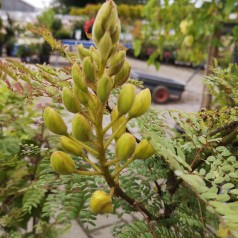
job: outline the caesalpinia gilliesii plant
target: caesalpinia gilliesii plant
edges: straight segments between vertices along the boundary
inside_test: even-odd
[[[117,13],[117,8],[113,1],[109,0],[102,5],[95,20],[92,33],[92,37],[96,47],[84,48],[82,44],[77,47],[79,58],[72,66],[72,78],[74,83],[73,88],[64,88],[62,94],[62,100],[65,107],[68,111],[75,114],[72,120],[72,133],[70,134],[66,125],[60,114],[53,109],[48,107],[44,112],[44,116],[45,124],[50,131],[56,134],[61,135],[60,140],[60,144],[63,151],[55,151],[51,156],[51,165],[56,173],[68,175],[74,173],[81,175],[103,176],[111,190],[110,194],[99,190],[92,195],[90,202],[90,208],[96,214],[101,213],[109,213],[113,211],[112,200],[113,195],[121,197],[135,207],[136,201],[123,192],[120,186],[120,172],[136,159],[147,159],[155,152],[149,141],[145,138],[137,145],[135,137],[131,134],[126,132],[126,124],[132,119],[143,115],[148,109],[151,103],[151,95],[149,89],[145,89],[136,94],[136,88],[134,85],[127,83],[130,75],[130,66],[126,58],[126,50],[118,43],[120,34],[120,22]],[[109,124],[105,126],[103,119],[111,92],[116,87],[120,88],[117,104],[111,111],[111,120]],[[91,165],[90,171],[81,171],[76,168],[74,161],[70,155],[80,156],[84,161]],[[115,159],[112,160],[107,158],[107,151],[109,147],[115,141],[116,144],[115,149]],[[140,204],[138,204],[140,210],[147,214],[148,218],[152,218],[152,215]],[[96,158],[97,162],[95,163],[87,157],[88,153]],[[108,139],[105,135],[111,129],[112,133]]]

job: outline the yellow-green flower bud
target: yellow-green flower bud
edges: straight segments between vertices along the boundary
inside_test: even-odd
[[[84,58],[90,56],[91,54],[90,55],[90,50],[85,48],[84,48],[83,44],[81,44],[77,46],[78,53],[81,60],[82,62]]]
[[[83,78],[86,84],[92,84],[96,82],[96,74],[94,65],[91,59],[91,57],[88,57],[84,58],[84,59],[82,63],[82,67],[84,75],[84,78]]]
[[[78,99],[81,104],[86,106],[88,104],[89,96],[88,98],[88,93],[85,92],[79,89],[78,87],[74,86],[73,91],[74,89],[74,93]]]
[[[112,8],[110,13],[110,17],[107,20],[105,29],[108,30],[109,30],[111,36],[113,34],[116,28],[118,21],[118,17],[116,5],[112,2],[113,4],[112,3]]]
[[[58,112],[52,108],[48,107],[44,109],[44,121],[47,128],[52,132],[59,135],[67,135],[67,127],[64,121]]]
[[[112,7],[113,6],[111,2],[107,1],[108,2],[103,3],[99,10],[95,19],[92,31],[92,35],[93,39],[94,40],[96,44],[100,41],[104,33],[103,29],[106,29],[106,23],[108,20],[110,16],[110,14]]]
[[[115,30],[111,36],[112,40],[113,45],[114,44],[118,43],[120,36],[121,31],[121,27],[120,20],[118,19]]]
[[[106,102],[111,92],[113,86],[112,79],[109,77],[105,75],[103,75],[98,82],[97,89],[97,95],[102,103]]]
[[[126,60],[125,59],[125,63],[124,63],[122,68],[114,77],[114,84],[116,87],[119,86],[123,85],[129,78],[130,74],[131,67],[128,61]]]
[[[131,157],[134,152],[136,145],[136,141],[133,135],[129,134],[130,133],[125,133],[119,138],[116,144],[116,154],[117,158],[123,161],[127,160],[130,156]]]
[[[117,108],[118,106],[118,112],[122,115],[124,115],[129,112],[134,102],[136,94],[136,88],[135,86],[131,84],[128,84],[123,87],[122,88],[119,95],[118,99],[118,103]]]
[[[60,145],[63,150],[68,153],[73,155],[80,156],[84,153],[83,152],[82,147],[77,143],[78,142],[70,138],[65,136],[61,136],[60,139]]]
[[[112,48],[113,48],[112,41],[110,34],[108,31],[106,31],[100,41],[98,45],[98,49],[99,53],[101,59],[104,64],[106,63],[110,55]]]
[[[93,41],[94,41],[97,46],[98,44],[98,43],[102,37],[104,33],[102,27],[102,20],[98,18],[94,23],[93,25],[92,34]]]
[[[136,148],[134,154],[134,155],[136,159],[140,159],[144,160],[148,158],[154,154],[155,152],[154,148],[152,146],[148,140],[144,139],[136,146]]]
[[[76,114],[72,121],[72,132],[75,138],[80,141],[88,141],[90,140],[92,136],[92,132],[91,127],[88,121],[84,116],[80,114]]]
[[[93,60],[93,62],[97,69],[99,69],[101,61],[100,63],[100,59],[98,51],[92,46],[90,48],[91,52],[91,56]]]
[[[93,213],[98,214],[102,214],[111,213],[113,212],[113,208],[111,196],[108,195],[108,194],[101,190],[98,190],[94,192],[90,200],[90,209],[91,209]]]
[[[125,50],[121,50],[117,52],[116,51],[115,55],[112,56],[110,64],[109,63],[108,75],[111,76],[116,74],[119,73],[123,66],[125,59],[126,54]]]
[[[77,63],[74,63],[71,70],[73,80],[75,85],[81,90],[87,92],[88,88],[87,90],[87,87],[83,81],[83,76],[81,71]]]
[[[63,91],[62,97],[63,103],[65,107],[69,112],[76,113],[80,111],[81,110],[81,106],[79,101],[77,97],[69,88],[65,87],[64,86]]]
[[[55,151],[51,156],[50,161],[51,161],[51,165],[54,171],[59,174],[62,175],[69,175],[75,172],[76,168],[75,169],[75,164],[72,158],[67,154],[63,152],[59,151]]]
[[[136,95],[135,100],[132,107],[129,112],[129,117],[131,118],[135,118],[140,116],[144,114],[149,108],[151,104],[151,94],[149,89],[148,88],[143,90]]]
[[[116,133],[115,138],[116,141],[120,136],[126,132],[126,123],[125,125],[126,120],[125,116],[121,116],[112,126],[112,132],[115,133],[120,127],[122,128]],[[112,120],[116,119],[119,114],[117,108],[114,108],[112,112],[111,113],[111,120]],[[125,124],[122,127],[120,126],[123,124]]]

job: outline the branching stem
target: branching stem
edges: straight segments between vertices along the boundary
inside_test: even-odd
[[[105,163],[106,166],[109,166],[121,161],[121,160],[117,158],[113,160],[111,160]]]
[[[114,178],[118,175],[119,175],[120,172],[127,167],[129,167],[127,166],[135,160],[135,158],[133,155],[129,160],[118,169],[117,169],[113,175],[111,176]]]
[[[75,170],[75,174],[76,173],[80,175],[87,175],[92,176],[99,175],[103,175],[103,172],[93,171],[85,171]]]
[[[120,115],[116,115],[118,116],[110,122],[103,130],[104,135],[115,123],[118,119],[120,119],[121,116]]]
[[[117,130],[113,133],[106,143],[105,148],[106,150],[108,148],[110,144],[117,134],[123,127],[124,126],[127,124],[128,120],[125,121],[125,122],[121,124]]]
[[[86,162],[91,165],[91,167],[95,169],[95,171],[102,172],[98,166],[91,161],[88,157],[83,155],[82,157],[85,161]]]
[[[93,155],[97,157],[98,156],[98,152],[82,142],[77,140],[74,140],[76,139],[71,136],[69,134],[68,137],[72,139],[76,142],[77,142],[77,144],[86,150]]]

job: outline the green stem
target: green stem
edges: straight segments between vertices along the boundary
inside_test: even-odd
[[[222,145],[227,145],[233,141],[236,137],[238,133],[238,127],[236,127],[231,133],[223,138],[221,142]]]
[[[119,173],[115,178],[115,182],[119,185]],[[117,172],[119,169],[119,162],[116,162],[116,165],[115,168]]]
[[[103,175],[103,172],[93,171],[85,171],[75,170],[74,174],[75,173],[76,173],[80,175],[87,175],[91,176],[98,175]]]
[[[115,158],[117,159],[111,160],[105,163],[106,166],[109,166],[115,164],[116,162],[120,162],[122,160]]]
[[[95,124],[95,121],[92,114],[91,113],[90,111],[89,114],[91,115],[89,115],[83,111],[80,111],[80,115],[81,114],[87,119],[93,123],[91,124]]]
[[[111,176],[114,178],[118,175],[119,175],[122,170],[127,167],[129,167],[127,166],[135,160],[135,158],[133,155],[129,160],[118,169],[117,169],[113,175]]]
[[[83,155],[82,157],[85,161],[91,165],[91,167],[95,169],[95,171],[102,172],[98,166],[93,163],[90,159]]]
[[[95,155],[97,157],[98,156],[98,152],[93,149],[80,141],[76,140],[75,139],[75,138],[69,135],[67,136],[77,142],[79,146],[80,146],[86,150],[93,155]]]
[[[127,124],[128,120],[126,120],[126,121],[119,126],[119,127],[112,135],[108,140],[106,143],[105,148],[106,150],[110,144],[115,137],[116,135],[122,128],[124,126]]]
[[[119,118],[120,120],[121,115],[118,114],[116,118],[111,121],[103,130],[104,135],[115,123]]]

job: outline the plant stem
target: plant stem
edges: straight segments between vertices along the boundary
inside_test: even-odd
[[[111,160],[105,163],[106,166],[109,166],[115,164],[116,162],[120,162],[121,160],[117,158],[113,160]]]
[[[91,165],[91,167],[95,169],[95,171],[102,172],[99,167],[95,164],[87,157],[83,155],[82,157],[85,161]]]
[[[157,220],[158,218],[154,216],[145,208],[140,204],[139,204],[133,199],[126,194],[119,186],[115,181],[109,170],[109,167],[105,164],[107,163],[106,154],[106,149],[109,145],[110,143],[113,139],[116,134],[121,128],[120,128],[114,133],[113,134],[105,146],[104,143],[103,122],[103,115],[105,108],[105,104],[101,104],[97,112],[97,124],[95,125],[97,142],[98,150],[98,159],[101,166],[101,169],[103,173],[105,180],[111,189],[114,189],[114,193],[115,195],[120,197],[123,199],[136,209],[141,210],[145,213],[149,220]],[[123,123],[122,127],[125,124]]]
[[[93,155],[95,155],[97,157],[98,156],[98,152],[93,149],[80,141],[77,140],[73,137],[69,135],[68,136],[68,137],[78,143],[78,145],[85,149],[86,150]]]
[[[133,155],[129,160],[118,169],[115,171],[115,172],[112,176],[114,179],[118,174],[119,176],[119,174],[124,168],[129,167],[127,166],[135,160],[135,158]]]
[[[75,174],[76,173],[80,175],[87,175],[92,176],[99,175],[103,175],[103,172],[93,171],[85,171],[75,170]]]
[[[222,145],[227,145],[233,141],[236,137],[238,133],[238,125],[231,133],[223,138],[221,142]]]
[[[208,132],[208,136],[212,136],[216,134],[225,130],[227,131],[227,130],[231,129],[236,126],[238,125],[238,122],[236,121],[232,121],[234,122],[230,122],[230,123],[218,128],[217,128],[209,133]]]
[[[113,119],[115,120],[112,120],[103,130],[104,135],[115,123],[121,116],[118,114],[116,118]]]
[[[106,143],[105,148],[106,150],[110,144],[115,137],[117,133],[121,130],[123,126],[125,126],[128,121],[127,119],[125,122],[121,124],[117,130],[113,133]]]

